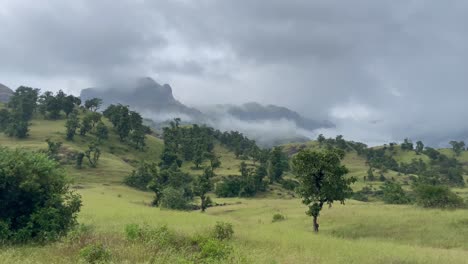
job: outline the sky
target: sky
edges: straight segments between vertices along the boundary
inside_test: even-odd
[[[342,134],[347,138],[374,144],[401,140],[406,137],[436,145],[452,139],[468,139],[468,129],[468,64],[468,15],[468,2],[463,0],[442,1],[434,0],[359,0],[349,1],[327,0],[251,0],[247,1],[197,0],[80,0],[68,1],[0,0],[0,82],[12,88],[23,85],[78,94],[80,89],[139,76],[150,76],[161,83],[170,83],[177,99],[189,105],[257,102],[286,106],[310,118],[331,120],[337,127],[315,132],[330,135]]]

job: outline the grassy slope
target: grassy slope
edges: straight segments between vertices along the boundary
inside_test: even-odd
[[[311,219],[304,214],[306,209],[298,199],[216,199],[217,202],[226,202],[232,205],[208,209],[206,214],[195,212],[178,212],[149,207],[153,194],[133,190],[118,183],[133,167],[124,160],[137,160],[143,157],[150,158],[159,156],[162,145],[160,140],[150,137],[148,143],[150,150],[142,154],[118,142],[114,134],[107,145],[114,145],[114,154],[110,154],[109,148],[105,147],[99,167],[95,169],[76,170],[69,165],[65,170],[74,177],[76,185],[83,186],[77,190],[82,196],[84,205],[79,216],[80,222],[94,227],[101,236],[100,240],[107,244],[117,258],[115,262],[140,263],[147,262],[153,252],[142,252],[138,246],[124,246],[113,239],[122,235],[125,225],[132,223],[145,223],[151,225],[166,224],[171,228],[191,234],[204,231],[218,221],[227,221],[234,224],[235,236],[233,243],[237,259],[232,262],[255,263],[466,263],[468,258],[468,212],[464,210],[447,211],[435,210],[425,210],[411,206],[395,206],[373,203],[348,202],[346,206],[336,205],[331,209],[324,209],[320,219],[322,233],[315,235],[312,231]],[[0,248],[0,263],[72,263],[77,261],[77,251],[70,250],[63,243],[56,243],[46,246],[31,246]],[[75,142],[64,142],[64,121],[50,121],[38,120],[33,122],[30,139],[16,140],[0,135],[1,146],[15,147],[20,146],[32,149],[46,148],[45,138],[61,139],[67,148],[84,150],[85,146],[79,136]],[[217,172],[221,175],[236,174],[239,161],[234,159],[232,154],[217,146],[223,165]],[[366,167],[363,159],[355,154],[349,154],[344,161],[354,176],[365,175]],[[278,212],[284,214],[288,220],[278,223],[271,223],[272,215]],[[186,164],[184,169],[189,170],[192,165]],[[159,258],[156,263],[165,261]]]

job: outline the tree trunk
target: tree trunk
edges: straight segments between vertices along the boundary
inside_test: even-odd
[[[314,232],[317,233],[319,232],[319,225],[317,219],[318,221],[318,217],[316,216],[314,216],[313,219]]]
[[[206,208],[206,198],[203,196],[201,196],[201,212],[204,213]]]

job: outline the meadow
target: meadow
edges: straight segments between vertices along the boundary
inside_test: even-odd
[[[317,235],[313,231],[311,218],[305,214],[306,209],[298,198],[294,198],[278,186],[270,186],[268,192],[255,198],[214,198],[214,202],[227,204],[223,206],[209,208],[205,214],[195,211],[180,212],[151,207],[152,193],[140,191],[124,186],[121,182],[133,169],[141,158],[158,158],[162,150],[162,140],[148,135],[146,152],[140,152],[118,142],[117,136],[112,134],[105,147],[98,168],[77,170],[71,165],[65,165],[64,169],[72,181],[73,188],[82,196],[83,206],[78,218],[79,223],[92,231],[84,241],[75,241],[69,237],[47,245],[0,246],[0,263],[82,263],[79,252],[85,243],[101,243],[110,251],[112,263],[205,263],[194,261],[175,248],[155,250],[139,243],[127,241],[124,230],[130,223],[155,227],[164,225],[178,233],[193,236],[206,233],[218,222],[232,222],[235,234],[232,240],[226,242],[232,249],[229,257],[221,260],[210,260],[210,263],[428,263],[468,263],[468,210],[452,210],[424,209],[411,205],[389,205],[378,202],[362,202],[350,200],[344,205],[334,204],[332,208],[324,208],[319,219],[321,230]],[[78,138],[73,143],[64,140],[64,121],[50,121],[34,119],[28,139],[16,140],[0,134],[0,145],[12,148],[19,147],[35,150],[46,148],[45,138],[50,138],[64,142],[64,148],[82,150],[86,148],[86,140]],[[240,161],[225,149],[217,146],[216,152],[221,155],[222,166],[215,172],[219,175],[236,174]],[[352,175],[362,179],[366,172],[365,161],[354,153],[350,153],[344,160]],[[273,215],[278,213],[286,217],[284,221],[272,222]],[[192,170],[193,164],[185,164],[183,169],[195,174],[202,172],[198,170]],[[359,189],[368,184],[359,179],[354,188]],[[455,190],[466,198],[467,192],[462,188]],[[412,159],[412,157],[401,155],[401,159]]]

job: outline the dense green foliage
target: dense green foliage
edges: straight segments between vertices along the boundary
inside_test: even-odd
[[[0,241],[7,242],[47,241],[57,239],[71,229],[76,224],[76,214],[80,210],[81,202],[79,196],[70,191],[64,173],[59,170],[55,161],[51,160],[44,154],[27,152],[23,150],[9,150],[1,147],[0,155]]]
[[[143,125],[143,119],[139,113],[129,110],[129,107],[119,104],[117,105],[111,105],[103,112],[104,116],[110,120],[114,127],[121,141],[127,141],[131,144],[137,149],[143,150],[146,144],[145,141],[145,136],[150,130],[147,126]]]
[[[143,162],[136,168],[138,169],[133,170],[131,174],[124,179],[124,183],[129,186],[142,190],[148,190],[148,187],[151,182],[152,181],[158,177],[158,168],[156,163]]]
[[[382,191],[382,199],[385,203],[392,204],[407,204],[411,202],[411,201],[403,189],[401,185],[396,182],[391,181],[387,181],[380,187]]]
[[[463,199],[454,193],[446,186],[439,185],[419,184],[414,189],[417,204],[423,207],[430,208],[459,208],[465,206]]]

